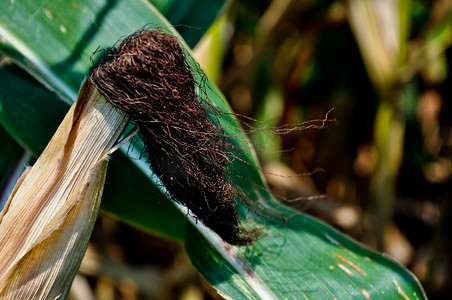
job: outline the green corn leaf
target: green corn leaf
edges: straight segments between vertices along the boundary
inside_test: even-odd
[[[166,0],[162,1],[158,0],[149,0],[156,8],[175,28],[183,37],[186,43],[192,48],[196,45],[206,31],[213,22],[225,4],[225,0],[188,0],[184,1],[172,0]]]
[[[220,121],[229,134],[242,146],[241,156],[243,160],[236,160],[231,172],[234,183],[238,185],[259,214],[248,213],[245,207],[240,207],[242,217],[262,230],[263,236],[255,245],[246,247],[231,247],[202,225],[189,218],[185,239],[187,250],[196,268],[221,294],[234,299],[277,299],[281,298],[324,299],[382,298],[387,299],[424,299],[425,295],[416,278],[405,269],[387,258],[365,248],[316,219],[288,208],[278,203],[268,191],[263,180],[253,150],[249,148],[246,136],[237,128],[237,121],[231,116]],[[64,4],[57,2],[15,0],[0,4],[0,34],[25,58],[21,63],[49,87],[68,100],[74,99],[81,80],[89,66],[89,56],[99,46],[110,46],[120,37],[130,33],[150,22],[167,28],[170,24],[148,3],[140,0],[94,1],[81,1]],[[166,203],[166,210],[175,209],[166,198],[164,190],[160,190],[146,163],[142,160],[131,159],[117,170],[110,170],[119,180],[113,184],[118,186],[117,194],[106,195],[107,202],[115,202],[144,211],[149,219],[156,218],[165,226],[171,226],[171,220],[158,219],[161,211],[151,211],[141,200],[145,198],[151,202],[159,198]],[[226,102],[214,85],[207,81],[208,96],[212,103],[222,109],[228,109]],[[115,214],[141,227],[155,231],[154,224],[147,224],[132,215],[123,216],[119,209]],[[141,176],[147,178],[138,186],[129,187],[125,182],[126,177]],[[155,193],[141,194],[142,185],[151,186]],[[129,156],[140,152],[138,147],[130,149]],[[137,194],[130,194],[135,187]],[[178,35],[174,29],[169,28],[173,33]],[[184,208],[177,206],[185,214]]]
[[[0,211],[6,202],[9,193],[20,175],[19,171],[20,172],[24,170],[20,165],[21,159],[25,153],[23,149],[8,133],[1,125],[0,128],[0,139],[2,146],[0,149]]]

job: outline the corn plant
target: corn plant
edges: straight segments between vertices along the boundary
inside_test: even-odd
[[[245,195],[246,203],[238,203],[238,209],[242,222],[258,229],[262,234],[253,244],[245,246],[231,246],[196,219],[185,207],[174,202],[144,159],[132,159],[125,163],[133,153],[141,153],[141,140],[123,146],[112,158],[101,205],[102,209],[137,227],[169,237],[183,240],[188,254],[195,268],[222,296],[232,299],[352,299],[356,298],[413,299],[424,299],[425,295],[420,283],[409,271],[389,258],[371,250],[315,218],[286,206],[274,197],[267,186],[251,143],[233,113],[218,119],[227,134],[240,143],[240,159],[234,160],[231,170],[233,181]],[[190,47],[194,46],[225,5],[218,1],[165,1],[87,0],[60,2],[11,0],[0,3],[0,51],[15,63],[0,68],[0,122],[2,126],[2,178],[9,178],[12,169],[9,161],[22,155],[21,148],[27,149],[35,158],[40,155],[69,106],[76,100],[79,88],[91,65],[90,58],[97,49],[109,47],[121,38],[148,24],[161,28],[179,38],[191,62],[195,64]],[[214,107],[226,112],[230,109],[224,96],[211,80],[202,76],[196,79],[206,86],[207,98]],[[16,64],[37,79],[38,84],[16,68]],[[262,213],[249,213],[248,205],[259,209]],[[194,13],[181,18],[183,9]],[[27,285],[27,278],[22,278],[23,285]],[[0,240],[0,247],[5,247],[5,242]],[[26,267],[21,274],[27,275]]]

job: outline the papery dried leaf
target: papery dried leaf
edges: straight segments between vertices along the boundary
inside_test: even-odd
[[[36,163],[18,182],[0,219],[0,298],[5,299],[58,299],[66,296],[84,254],[97,214],[103,189],[108,161],[108,153],[121,134],[128,121],[128,116],[115,108],[104,99],[87,80],[81,90],[77,102],[73,105],[45,150]]]

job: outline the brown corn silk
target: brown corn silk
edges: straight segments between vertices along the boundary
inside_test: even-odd
[[[231,139],[225,134],[218,121],[219,111],[205,100],[198,97],[196,91],[197,84],[194,77],[193,69],[187,61],[185,54],[176,37],[158,30],[143,29],[122,40],[116,47],[106,49],[99,61],[90,69],[90,78],[102,95],[114,105],[129,114],[139,128],[141,137],[153,172],[158,175],[172,198],[188,207],[197,218],[231,244],[240,245],[250,244],[254,239],[255,232],[242,229],[237,213],[236,203],[239,193],[229,177],[229,166],[234,155]]]

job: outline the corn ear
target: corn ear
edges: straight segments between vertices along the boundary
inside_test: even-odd
[[[109,153],[128,122],[128,116],[123,112],[115,108],[105,100],[87,79],[81,89],[77,101],[71,108],[48,145],[33,167],[27,169],[15,186],[4,209],[0,214],[0,299],[64,299],[67,295],[72,282],[85,252],[98,211],[106,174]]]

